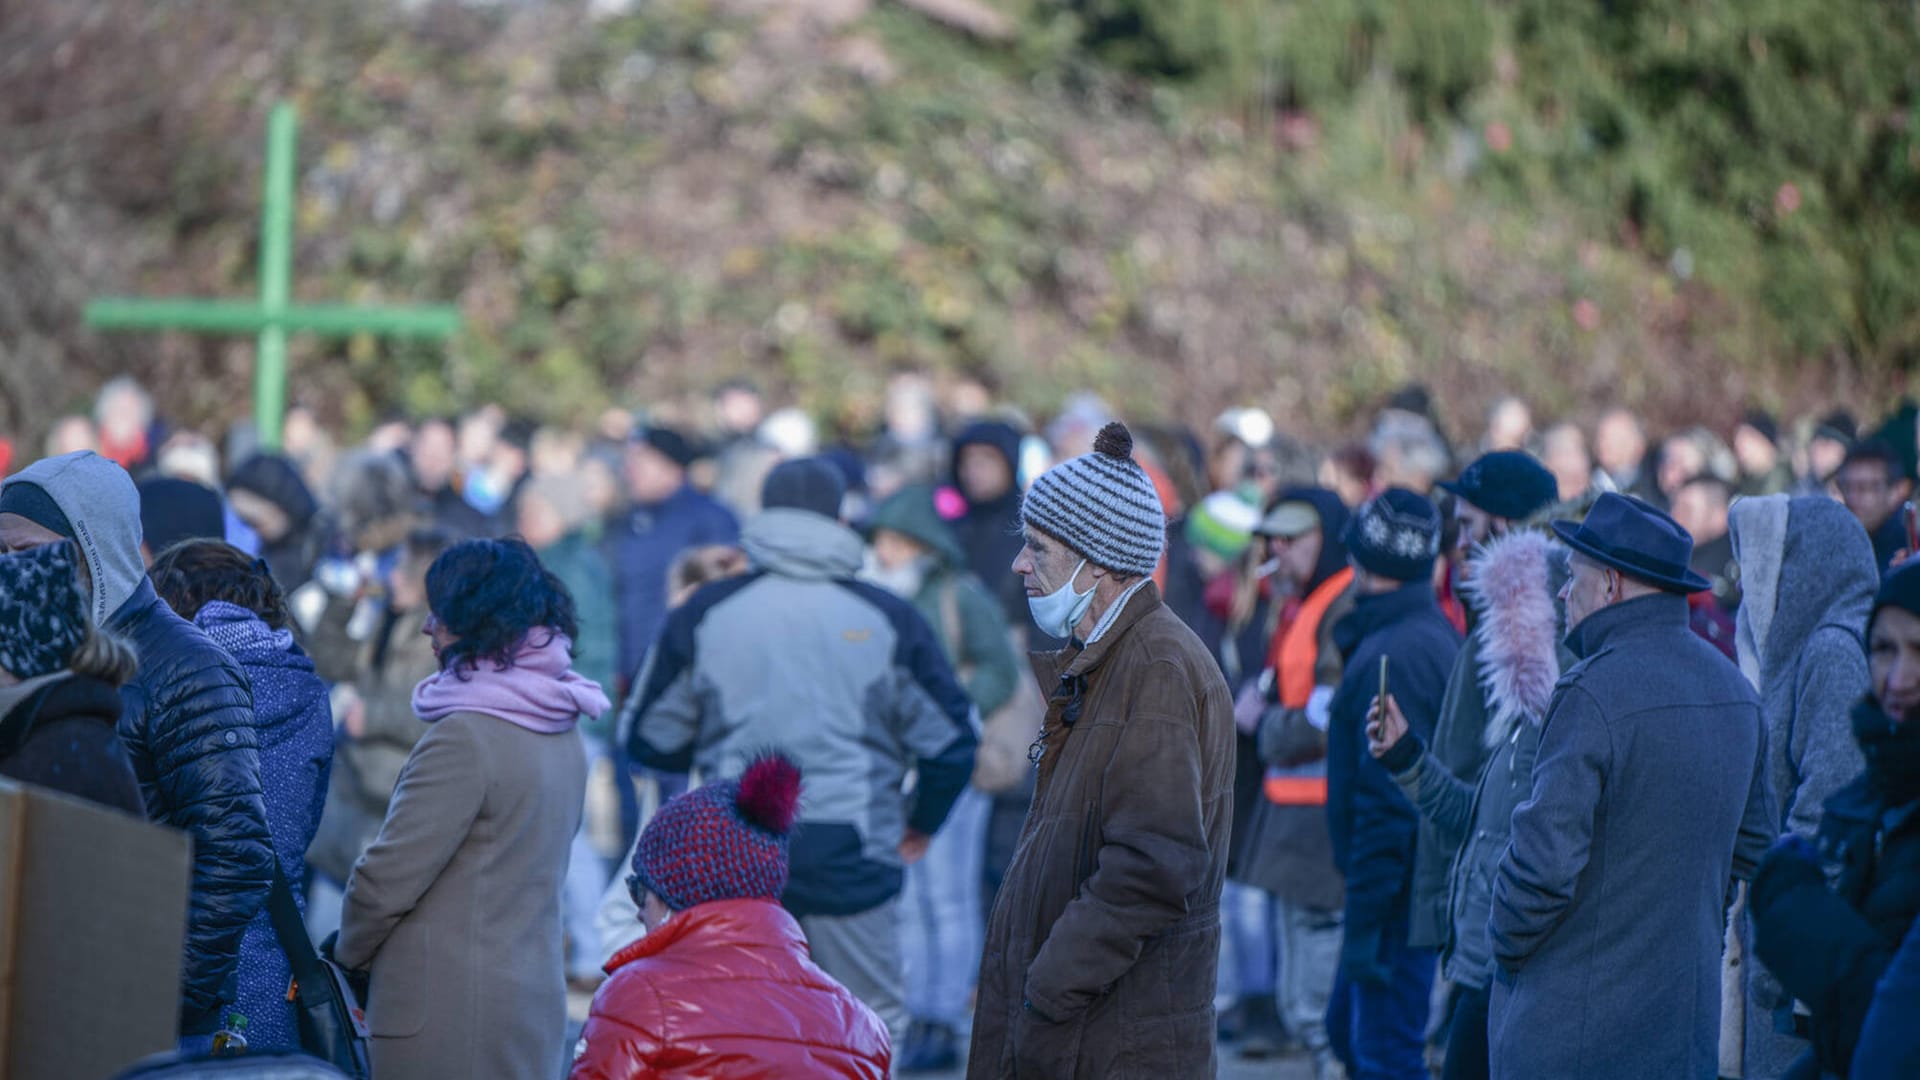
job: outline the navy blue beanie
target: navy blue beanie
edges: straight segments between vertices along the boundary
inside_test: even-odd
[[[1884,607],[1896,607],[1920,617],[1920,559],[1904,563],[1883,578],[1874,603],[1868,626]]]
[[[1494,517],[1515,521],[1525,521],[1554,503],[1558,496],[1558,484],[1551,472],[1529,454],[1519,451],[1496,451],[1484,455],[1469,465],[1456,481],[1442,482],[1439,486]]]
[[[841,471],[828,461],[818,456],[784,462],[771,470],[762,486],[762,509],[790,508],[806,511],[837,520],[846,492],[846,484]]]
[[[75,531],[69,519],[49,493],[39,485],[28,481],[15,480],[0,490],[0,513],[11,513],[33,522],[62,537],[73,538]]]
[[[1364,571],[1393,580],[1412,582],[1430,578],[1439,552],[1441,524],[1437,510],[1426,498],[1405,489],[1391,488],[1362,505],[1348,525],[1342,537],[1354,562]]]

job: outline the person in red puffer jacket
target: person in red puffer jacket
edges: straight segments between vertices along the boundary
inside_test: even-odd
[[[576,1053],[570,1080],[648,1080],[683,1077],[707,1080],[756,1080],[803,1076],[882,1080],[889,1075],[892,1049],[888,1032],[875,1013],[812,962],[799,924],[777,901],[787,882],[789,836],[798,813],[800,769],[784,756],[768,755],[751,762],[737,781],[718,781],[673,798],[654,816],[636,846],[628,883],[648,932],[606,964],[610,978],[596,995]]]

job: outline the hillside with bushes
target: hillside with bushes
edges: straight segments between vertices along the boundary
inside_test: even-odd
[[[276,98],[302,110],[295,292],[303,300],[455,301],[468,325],[452,345],[296,341],[294,395],[346,425],[500,399],[545,419],[585,420],[609,402],[648,405],[747,373],[834,424],[871,424],[887,374],[908,368],[966,377],[1038,411],[1085,387],[1138,414],[1197,421],[1234,402],[1265,404],[1302,433],[1339,431],[1396,384],[1426,380],[1462,423],[1500,392],[1521,392],[1553,414],[1624,400],[1659,418],[1732,416],[1750,400],[1795,411],[1885,394],[1920,356],[1920,147],[1914,130],[1920,37],[1910,5],[1849,0],[1834,5],[1333,0],[1000,0],[997,7],[856,0],[603,0],[492,5],[320,0],[301,6],[27,0],[0,14],[0,424],[26,433],[85,401],[107,373],[138,372],[174,414],[197,422],[243,415],[250,343],[176,335],[101,336],[79,326],[79,306],[100,293],[245,296],[253,291],[264,116]]]

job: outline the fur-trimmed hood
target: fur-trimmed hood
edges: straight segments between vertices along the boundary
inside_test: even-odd
[[[1562,670],[1558,654],[1561,620],[1556,597],[1556,583],[1564,570],[1565,553],[1551,539],[1535,531],[1519,531],[1489,541],[1475,553],[1462,592],[1480,614],[1478,674],[1486,691],[1488,715],[1484,738],[1486,747],[1497,747],[1507,739],[1519,719],[1540,723]]]

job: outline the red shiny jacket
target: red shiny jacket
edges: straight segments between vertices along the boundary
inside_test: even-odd
[[[614,957],[607,966],[611,977],[596,994],[571,1074],[571,1080],[646,1080],[675,1077],[729,1080],[830,1077],[885,1080],[892,1058],[889,1033],[874,1013],[810,961],[802,932],[792,916],[771,900],[730,900],[701,904],[681,912]]]

